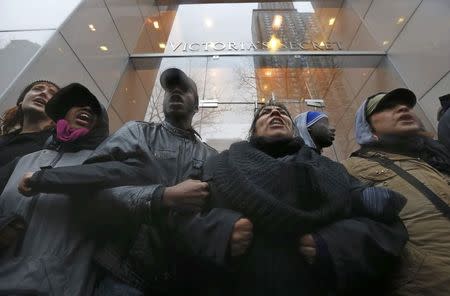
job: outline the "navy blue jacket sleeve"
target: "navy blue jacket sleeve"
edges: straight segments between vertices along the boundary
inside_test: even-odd
[[[31,179],[31,185],[33,189],[39,192],[56,193],[77,193],[81,191],[87,190],[91,191],[126,185],[140,185],[157,183],[158,177],[158,169],[154,167],[156,162],[152,162],[152,166],[148,166],[154,154],[150,151],[138,123],[134,122],[129,122],[108,139],[104,141],[82,165],[52,168],[44,170],[34,173]]]
[[[178,214],[176,213],[172,214],[170,223],[174,225],[174,239],[178,244],[177,248],[189,256],[193,256],[203,261],[216,266],[227,267],[228,250],[229,242],[234,225],[242,216],[241,214],[228,209],[218,208],[214,208],[206,213],[201,213],[189,215]]]
[[[398,219],[390,224],[386,224],[361,217],[350,219],[342,220],[324,228],[318,232],[320,236],[326,244],[332,264],[336,278],[336,285],[338,290],[345,295],[345,292],[356,291],[371,286],[376,287],[381,285],[398,262],[401,253],[408,239],[408,234],[402,222]]]

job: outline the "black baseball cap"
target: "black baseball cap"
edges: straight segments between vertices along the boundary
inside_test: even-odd
[[[56,121],[65,117],[67,112],[74,106],[82,107],[87,106],[91,107],[94,114],[99,116],[102,112],[102,108],[98,100],[87,88],[82,85],[78,83],[72,83],[60,89],[46,105],[45,110],[46,114],[54,121]]]
[[[198,105],[198,93],[196,83],[181,70],[177,68],[169,68],[162,73],[160,77],[160,83],[164,90],[167,91],[172,89],[176,86],[180,86],[186,89],[190,89],[194,94],[196,102],[196,105]]]
[[[412,108],[414,107],[417,101],[415,94],[411,90],[404,88],[398,88],[388,92],[381,92],[371,96],[367,100],[365,110],[367,119],[373,114],[378,112],[384,109],[388,105],[398,104],[403,103]]]

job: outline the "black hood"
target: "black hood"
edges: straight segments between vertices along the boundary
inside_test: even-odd
[[[53,133],[51,143],[45,148],[54,149],[57,147],[64,147],[65,150],[76,151],[85,149],[89,150],[93,150],[104,140],[109,136],[109,118],[106,109],[101,105],[101,114],[98,118],[97,122],[93,129],[87,134],[72,142],[68,142],[64,143],[56,139],[56,129]]]

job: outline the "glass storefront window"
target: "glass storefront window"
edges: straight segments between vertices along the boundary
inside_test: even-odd
[[[194,118],[193,126],[202,134],[202,139],[219,150],[226,149],[232,142],[245,139],[255,110],[262,104],[274,100],[285,104],[293,116],[309,110],[320,110],[328,113],[331,124],[337,128],[336,145],[324,153],[334,159],[343,159],[356,147],[353,132],[354,114],[362,99],[373,92],[405,86],[385,56],[386,46],[375,40],[354,5],[348,1],[328,0],[277,2],[258,2],[254,1],[226,3],[215,1],[172,1],[160,0],[148,6],[144,13],[145,21],[136,49],[131,56],[130,77],[138,76],[140,91],[130,94],[125,87],[118,87],[127,99],[122,102],[120,96],[111,104],[119,120],[141,119],[158,122],[164,119],[162,109],[163,91],[159,83],[160,74],[167,68],[174,67],[181,69],[197,83],[200,101],[200,111]],[[143,106],[148,106],[144,118],[131,118],[131,114],[144,114]]]
[[[303,56],[293,55],[275,56],[271,55],[261,56],[252,56],[186,57],[142,58],[133,60],[136,71],[149,95],[149,101],[145,121],[161,121],[164,117],[162,111],[163,90],[159,83],[160,74],[167,68],[176,67],[188,74],[197,84],[200,101],[200,111],[194,118],[194,126],[202,135],[203,139],[220,149],[237,140],[245,139],[255,110],[259,106],[272,100],[284,103],[288,108],[293,116],[309,110],[321,110],[328,113],[332,124],[341,125],[350,104],[359,97],[360,90],[382,59],[382,56]]]
[[[162,53],[166,55],[178,54],[219,53],[235,53],[267,51],[292,51],[315,50],[323,51],[336,50],[382,50],[383,45],[375,41],[354,9],[344,1],[317,1],[264,2],[236,3],[208,3],[209,1],[193,4],[183,4],[163,6],[164,1],[158,1],[159,6],[155,6],[146,18],[145,25],[140,42],[136,48],[134,53]]]

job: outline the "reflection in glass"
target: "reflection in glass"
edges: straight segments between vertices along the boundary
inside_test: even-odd
[[[211,58],[213,57],[191,57],[134,59],[135,67],[150,98],[145,118],[146,121],[161,121],[164,117],[162,111],[163,90],[159,83],[159,75],[166,69],[172,67],[180,68],[196,82],[200,99],[206,108],[200,108],[200,112],[194,117],[194,128],[199,131],[203,139],[219,150],[237,140],[245,139],[255,109],[271,100],[284,103],[293,116],[308,110],[322,110],[329,113],[330,123],[337,126],[339,136],[336,140],[343,149],[330,150],[333,158],[346,156],[353,147],[352,133],[347,133],[353,124],[355,103],[361,99],[361,92],[382,57],[378,56],[359,57],[355,56],[338,57],[334,56],[284,56],[244,56]],[[308,99],[320,99],[324,101],[324,108],[306,105]],[[388,87],[385,82],[380,82],[380,87]],[[341,128],[347,131],[343,134]]]
[[[342,5],[343,1],[332,0],[328,1],[317,1],[310,1],[231,3],[220,3],[174,4],[166,5],[165,1],[157,1],[145,16],[147,20],[144,24],[135,53],[189,54],[195,52],[241,52],[270,50],[382,50],[382,40],[376,41],[359,17],[350,4]],[[404,25],[405,17],[399,17],[398,24]],[[160,42],[167,45],[165,49],[159,47]],[[357,42],[360,38],[363,42]]]

